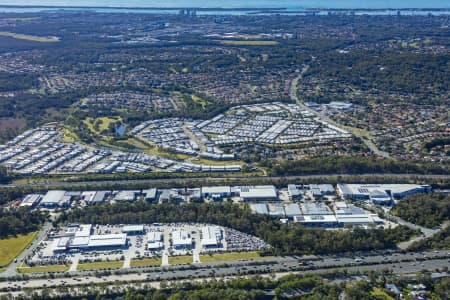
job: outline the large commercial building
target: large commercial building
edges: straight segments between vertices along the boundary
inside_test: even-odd
[[[278,200],[277,190],[276,190],[275,186],[271,185],[266,185],[268,186],[242,186],[238,188],[239,190],[239,195],[242,199],[244,201],[271,201]]]
[[[220,228],[216,226],[205,226],[201,228],[201,242],[202,248],[208,249],[209,248],[216,248],[221,246],[222,242],[221,242],[223,237],[222,232]]]
[[[163,236],[162,232],[156,231],[152,231],[147,233],[147,249],[153,251],[155,251],[160,250],[164,248],[163,237]]]
[[[66,191],[60,190],[51,190],[46,193],[41,200],[39,205],[43,207],[48,208],[66,207],[70,205],[70,202],[72,197],[70,195],[66,195]]]
[[[42,198],[42,195],[38,194],[29,194],[25,196],[20,205],[20,207],[34,207],[38,205]]]
[[[309,188],[312,194],[315,199],[322,199],[324,196],[329,195],[335,195],[335,191],[334,187],[330,184],[311,184],[310,183]]]
[[[301,199],[302,197],[301,191],[298,187],[297,185],[293,184],[289,184],[288,187],[288,193],[290,200],[292,200]]]
[[[177,250],[188,249],[192,248],[193,242],[191,237],[187,231],[181,230],[174,230],[176,231],[172,231],[171,236],[172,234],[172,244],[173,248]]]
[[[92,225],[87,225],[69,224],[65,231],[65,236],[54,240],[52,246],[52,252],[62,252],[75,249],[80,250],[95,250],[110,249],[125,248],[127,244],[127,236],[125,233],[117,234],[91,235],[92,229]]]
[[[122,227],[122,232],[127,234],[128,235],[141,235],[145,233],[145,230],[144,225],[126,225]]]
[[[224,198],[231,197],[231,187],[229,186],[213,186],[209,187],[202,187],[201,190],[201,196],[204,200],[204,198],[208,198],[217,201],[217,200],[221,200]]]
[[[285,211],[285,214],[287,218],[291,218],[291,219],[302,214],[299,205],[296,203],[289,203],[284,206]]]
[[[408,195],[417,193],[421,193],[431,191],[431,186],[427,185],[405,184],[337,184],[337,190],[338,194],[345,199],[362,200],[368,200],[373,199],[374,202],[383,203],[391,201],[391,200],[387,198],[400,199]]]

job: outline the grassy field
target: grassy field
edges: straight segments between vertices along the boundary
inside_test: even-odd
[[[236,165],[241,165],[245,163],[242,161],[237,161],[233,160],[223,161],[212,160],[201,158],[195,158],[191,160],[192,163],[199,164],[210,165],[217,166]]]
[[[204,110],[207,104],[207,101],[195,95],[191,95],[191,98],[194,103],[199,104],[201,105]]]
[[[98,134],[104,130],[106,130],[108,129],[110,124],[121,120],[121,118],[99,117],[101,118],[94,118],[96,119],[91,118],[87,118],[83,121],[88,127],[91,132]],[[94,125],[97,120],[100,120],[101,122],[99,126],[98,127],[99,130],[96,129]]]
[[[19,18],[6,18],[2,20],[9,21],[30,21],[35,20],[40,18],[36,17],[27,17],[21,18],[17,17]]]
[[[103,262],[98,262],[86,263],[78,264],[77,269],[78,270],[90,270],[105,269],[116,268],[120,268],[123,266],[124,262],[125,261],[101,261]]]
[[[144,152],[147,154],[151,155],[160,156],[171,159],[186,160],[191,157],[191,156],[184,154],[172,153],[160,148],[161,147],[154,146],[154,147],[147,149]]]
[[[187,256],[173,256],[169,257],[169,264],[175,264],[173,265],[180,264],[191,264],[193,261],[193,256],[189,256],[191,255]]]
[[[200,255],[200,261],[203,263],[207,262],[224,261],[236,260],[247,259],[256,259],[261,258],[260,254],[257,252],[232,252],[228,253],[224,253],[211,255]]]
[[[245,46],[271,46],[280,44],[276,41],[268,40],[227,40],[225,41],[221,41],[222,44],[230,45]]]
[[[75,142],[79,142],[80,140],[80,139],[77,134],[70,130],[69,128],[65,127],[62,130],[64,135],[63,137],[63,141],[66,142],[70,143]]]
[[[11,263],[12,260],[16,257],[36,238],[37,232],[33,232],[26,235],[18,235],[20,236],[0,240],[0,266],[5,266]]]
[[[146,258],[142,259],[136,259],[131,261],[131,267],[138,267],[155,266],[160,266],[162,263],[162,259],[160,258]]]
[[[55,37],[42,37],[29,35],[13,33],[11,32],[6,32],[2,31],[1,33],[0,31],[0,36],[10,37],[16,39],[26,40],[31,41],[44,43],[59,42],[59,39]]]
[[[378,288],[374,288],[374,289],[371,293],[372,296],[376,299],[391,300],[395,300],[395,299],[382,290]]]
[[[70,266],[68,265],[57,265],[39,266],[31,267],[22,265],[21,266],[17,268],[17,272],[20,273],[28,273],[47,272],[45,273],[54,272],[64,272],[69,270]]]

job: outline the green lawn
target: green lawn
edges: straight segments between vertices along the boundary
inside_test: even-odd
[[[192,163],[216,166],[237,165],[243,165],[244,163],[243,161],[229,160],[221,161],[213,160],[202,158],[195,158],[191,160]]]
[[[201,105],[204,110],[207,104],[207,101],[195,95],[191,95],[191,97],[192,101],[196,103]]]
[[[78,264],[77,269],[78,270],[92,270],[103,269],[118,268],[122,268],[124,261],[101,261],[103,262],[98,262],[86,263]]]
[[[26,40],[30,41],[47,43],[52,42],[59,42],[59,39],[55,37],[44,37],[36,36],[21,34],[14,33],[10,32],[6,32],[2,31],[1,33],[0,31],[0,36],[10,37],[16,39]]]
[[[385,300],[395,300],[395,299],[382,290],[378,288],[374,288],[374,289],[371,293],[372,297],[374,297],[374,299]]]
[[[156,266],[160,266],[162,263],[162,259],[160,258],[146,258],[142,259],[136,259],[131,261],[131,267],[139,267]]]
[[[16,257],[36,238],[37,232],[33,232],[26,235],[20,235],[18,236],[0,240],[0,266],[6,266],[10,264],[12,260]]]
[[[228,253],[224,253],[211,255],[200,255],[200,261],[203,263],[207,262],[222,261],[238,260],[245,259],[256,259],[261,258],[260,254],[257,252],[232,252]]]
[[[121,121],[121,118],[114,118],[106,117],[92,118],[88,117],[83,121],[92,132],[98,134],[104,130],[108,129],[110,124],[115,122],[117,121]],[[102,122],[101,123],[98,127],[99,130],[96,129],[94,125],[97,120]]]
[[[72,143],[73,142],[79,142],[80,140],[80,139],[77,134],[70,130],[69,128],[65,127],[61,129],[62,130],[64,134],[63,139],[64,142]]]
[[[189,255],[190,256],[185,255],[187,256],[173,256],[169,257],[169,264],[189,264],[193,263],[193,256]]]
[[[276,45],[280,44],[276,41],[266,40],[228,40],[224,41],[221,41],[222,44],[230,45],[245,46],[269,46]]]
[[[20,273],[27,273],[46,272],[46,273],[53,272],[64,272],[69,270],[70,266],[68,265],[54,265],[40,266],[30,267],[21,265],[21,266],[17,268],[17,272]]]

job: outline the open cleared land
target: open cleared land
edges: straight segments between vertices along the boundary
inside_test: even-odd
[[[59,42],[59,39],[56,37],[44,37],[36,36],[21,34],[14,33],[10,32],[6,32],[2,31],[1,33],[0,31],[0,36],[10,37],[16,39],[31,41],[37,42],[48,43],[55,42]]]
[[[280,43],[276,41],[266,40],[228,40],[226,41],[221,41],[222,44],[230,45],[245,46],[270,46],[277,45]]]
[[[169,257],[169,264],[191,264],[193,261],[193,257],[191,256],[172,256],[174,257]]]
[[[38,232],[33,232],[26,235],[20,235],[16,237],[0,240],[0,266],[8,265],[11,261],[25,249],[34,239],[37,233]]]
[[[229,253],[226,253],[210,255],[201,255],[199,260],[203,263],[207,262],[222,261],[233,260],[250,259],[254,259],[261,258],[260,254],[257,252],[233,252]]]
[[[131,267],[138,267],[155,266],[160,266],[162,262],[162,259],[160,258],[146,258],[144,259],[140,259],[132,260],[131,263]]]
[[[30,267],[22,265],[21,266],[17,268],[17,272],[20,273],[28,273],[47,272],[45,273],[54,272],[64,272],[68,270],[70,266],[68,265],[54,265],[40,266]]]
[[[78,265],[77,270],[92,270],[103,269],[120,268],[122,267],[124,262],[122,261],[104,261],[100,262],[84,263]]]

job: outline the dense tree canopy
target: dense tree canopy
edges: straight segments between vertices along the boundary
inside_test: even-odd
[[[450,195],[434,193],[432,194],[419,194],[410,196],[400,201],[393,210],[393,213],[402,218],[410,222],[426,227],[432,228],[440,225],[445,221],[450,220]]]
[[[28,208],[20,208],[18,209],[0,209],[0,238],[4,238],[10,236],[20,234],[25,234],[30,232],[35,231],[39,228],[39,225],[43,223],[46,217],[40,212],[36,211],[31,212]]]

